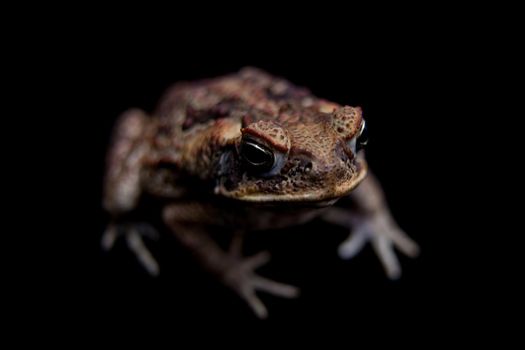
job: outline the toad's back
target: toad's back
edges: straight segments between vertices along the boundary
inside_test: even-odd
[[[333,103],[315,97],[307,89],[295,86],[284,79],[274,77],[264,72],[254,68],[246,68],[237,73],[218,78],[190,83],[181,83],[176,85],[165,95],[160,104],[156,114],[161,120],[161,124],[183,131],[189,130],[195,126],[218,118],[244,118],[243,124],[263,119],[268,120],[278,120],[281,124],[296,123],[302,118],[314,117],[320,112],[329,113],[339,106]]]

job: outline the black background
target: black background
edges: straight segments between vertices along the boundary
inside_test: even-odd
[[[181,322],[234,328],[239,325],[261,327],[336,324],[355,336],[365,328],[429,333],[429,339],[439,339],[442,334],[463,333],[463,324],[488,312],[475,302],[476,286],[492,283],[476,258],[476,243],[487,239],[481,232],[473,229],[466,213],[472,183],[465,171],[476,161],[464,133],[477,117],[468,108],[470,97],[464,92],[479,79],[468,48],[477,39],[464,32],[444,32],[442,21],[422,16],[405,21],[392,20],[378,30],[375,22],[352,23],[348,18],[331,13],[327,21],[291,22],[286,18],[253,21],[250,16],[236,17],[224,23],[201,17],[146,32],[136,17],[125,17],[116,30],[108,31],[99,22],[86,24],[85,30],[66,41],[64,53],[44,63],[47,81],[53,80],[55,67],[60,70],[57,123],[63,131],[56,143],[58,161],[67,165],[60,173],[60,190],[69,198],[61,202],[59,253],[53,256],[52,280],[47,279],[42,301],[61,311],[65,321],[91,320],[102,330],[123,326],[139,329],[144,325],[166,329]],[[245,253],[251,254],[267,249],[272,253],[272,262],[259,270],[262,275],[301,287],[301,297],[291,301],[260,294],[269,311],[269,320],[259,322],[244,303],[205,272],[167,230],[161,227],[161,241],[147,243],[160,263],[161,276],[151,279],[120,240],[112,253],[103,253],[99,241],[109,217],[101,208],[104,161],[113,125],[119,114],[134,106],[151,113],[164,90],[176,81],[208,78],[236,71],[246,65],[258,67],[310,89],[316,95],[338,103],[362,107],[369,127],[370,141],[366,151],[370,166],[382,183],[392,211],[400,226],[421,245],[421,254],[416,260],[400,256],[404,276],[398,281],[388,281],[370,246],[351,261],[339,260],[336,248],[348,236],[346,231],[317,221],[296,228],[249,236]],[[64,147],[66,143],[75,149],[72,157]],[[445,320],[439,327],[434,325],[437,319]]]

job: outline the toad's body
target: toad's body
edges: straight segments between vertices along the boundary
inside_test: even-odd
[[[366,143],[364,132],[365,125],[360,108],[345,107],[314,97],[308,91],[255,69],[243,69],[239,73],[211,80],[177,85],[166,94],[153,116],[149,117],[139,110],[132,110],[121,116],[108,158],[104,205],[114,218],[103,238],[103,244],[107,249],[112,246],[118,231],[125,232],[128,244],[150,273],[157,274],[159,267],[142,242],[141,235],[152,232],[143,225],[124,223],[121,217],[137,207],[143,193],[168,200],[163,212],[164,221],[183,243],[193,249],[204,265],[248,302],[258,316],[266,317],[266,309],[254,293],[256,289],[287,297],[296,296],[297,288],[261,278],[252,271],[268,260],[268,254],[262,253],[246,259],[241,256],[241,238],[244,231],[283,227],[300,224],[319,216],[330,222],[353,228],[352,236],[340,246],[340,256],[348,257],[354,256],[368,239],[372,242],[390,277],[397,277],[401,272],[393,250],[393,244],[409,255],[417,254],[417,245],[404,234],[393,221],[384,202],[380,188],[370,176],[365,180],[367,167],[362,154],[356,151]],[[218,226],[230,228],[234,234],[230,253],[223,252],[208,235]],[[353,210],[332,206],[338,199],[350,195],[356,204]]]

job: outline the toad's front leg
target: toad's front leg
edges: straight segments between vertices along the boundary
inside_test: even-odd
[[[250,257],[242,257],[242,232],[235,232],[229,251],[225,252],[212,240],[206,232],[204,223],[213,222],[217,217],[213,218],[205,207],[197,203],[174,204],[167,207],[164,211],[164,220],[184,245],[191,249],[204,266],[215,275],[226,285],[232,289],[245,300],[259,318],[267,318],[267,312],[266,307],[256,295],[255,291],[262,291],[282,297],[292,298],[298,295],[298,289],[292,286],[272,281],[256,274],[254,270],[268,262],[270,257],[268,252],[262,252]]]
[[[338,207],[331,208],[323,215],[326,221],[346,227],[352,230],[351,236],[339,246],[339,255],[345,259],[351,258],[357,254],[366,243],[370,241],[384,268],[387,275],[390,279],[398,279],[401,274],[401,267],[394,251],[394,246],[409,257],[416,257],[419,253],[419,246],[400,229],[391,215],[386,203],[380,185],[371,173],[354,191],[351,196],[356,205],[356,210],[350,210]]]

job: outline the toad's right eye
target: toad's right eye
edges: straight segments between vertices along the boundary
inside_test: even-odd
[[[249,139],[245,139],[241,142],[240,153],[244,163],[249,170],[253,172],[258,172],[263,173],[268,171],[272,169],[275,162],[275,158],[273,152],[267,147],[259,143],[252,139],[248,138]]]

